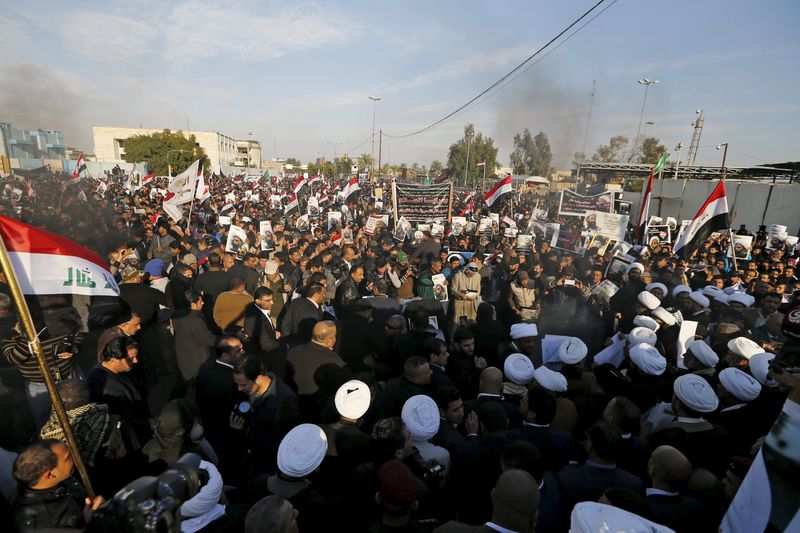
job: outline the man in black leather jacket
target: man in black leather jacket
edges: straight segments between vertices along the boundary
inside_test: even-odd
[[[350,270],[349,276],[344,279],[337,288],[333,304],[337,319],[342,319],[347,317],[348,308],[353,302],[361,297],[358,287],[364,278],[364,267],[354,265]]]
[[[49,528],[82,528],[91,516],[91,512],[101,504],[103,500],[99,495],[92,503],[85,496],[80,486],[71,476],[74,469],[74,463],[69,449],[62,441],[51,439],[34,443],[20,453],[13,465],[13,475],[18,484],[18,489],[12,500],[12,510],[15,527],[19,533]]]

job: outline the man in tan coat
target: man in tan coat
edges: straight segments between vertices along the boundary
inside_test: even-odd
[[[475,320],[477,313],[477,308],[480,302],[481,277],[477,274],[478,268],[476,263],[471,262],[466,265],[463,271],[457,273],[453,278],[452,289],[454,300],[454,317],[457,325],[463,316],[468,320]]]

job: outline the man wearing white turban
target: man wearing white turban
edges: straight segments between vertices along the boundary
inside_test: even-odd
[[[446,473],[449,469],[450,461],[449,452],[444,448],[434,445],[430,441],[438,432],[441,419],[436,401],[425,395],[416,395],[408,399],[402,407],[401,417],[409,434],[412,445],[418,450],[422,459],[427,462],[433,461],[444,468]]]
[[[717,409],[719,402],[712,386],[702,377],[690,373],[677,378],[673,384],[672,410],[677,417],[666,428],[656,432],[650,437],[649,444],[653,449],[661,445],[670,445],[681,451],[690,461],[695,468],[706,468],[719,477],[723,476],[727,466],[728,455],[719,451],[726,449],[726,433],[724,429],[703,418]]]
[[[728,363],[732,366],[743,366],[754,354],[766,352],[758,343],[746,337],[741,336],[729,340],[727,344],[728,351],[725,358]]]
[[[759,431],[759,425],[752,423],[756,417],[756,410],[752,402],[761,394],[761,385],[754,377],[736,368],[730,367],[722,370],[719,374],[719,383],[717,389],[720,400],[720,411],[710,418],[714,423],[718,424],[727,430],[729,449],[733,455],[746,455],[756,440],[762,435]]]
[[[369,410],[372,399],[372,393],[370,387],[364,382],[357,380],[350,380],[340,386],[334,396],[334,404],[339,414],[339,421],[322,425],[327,437],[327,455],[332,456],[338,455],[336,444],[338,432],[351,435],[361,433],[358,424],[360,418]]]
[[[533,362],[536,367],[542,364],[540,343],[538,337],[538,329],[535,324],[525,323],[518,323],[512,325],[509,332],[510,340],[507,344],[502,345],[500,351],[502,363],[508,355],[514,353],[520,353],[528,356]]]
[[[534,365],[528,356],[518,353],[508,355],[504,363],[504,375],[507,381],[503,384],[503,395],[506,400],[516,403],[520,400],[527,390],[527,385],[534,379]]]
[[[716,372],[716,367],[719,362],[719,357],[709,345],[701,339],[697,339],[688,343],[688,348],[684,356],[684,365],[691,373],[702,376],[711,377],[715,376]]]
[[[328,447],[328,439],[322,428],[313,424],[301,424],[289,431],[280,443],[277,456],[278,474],[268,477],[267,486],[271,493],[279,495],[287,499],[292,498],[311,484],[307,479],[321,464],[325,457]]]

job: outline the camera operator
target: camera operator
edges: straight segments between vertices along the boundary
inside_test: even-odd
[[[4,343],[3,348],[3,355],[9,363],[17,368],[25,381],[25,393],[33,420],[37,431],[47,421],[51,408],[51,401],[44,382],[44,378],[39,369],[37,359],[30,349],[27,337],[21,333],[19,322],[12,328],[16,335],[13,339]],[[55,382],[75,377],[72,360],[78,352],[77,338],[73,333],[39,341]]]
[[[75,479],[71,477],[74,469],[74,462],[68,446],[60,440],[50,439],[31,444],[19,454],[14,462],[12,474],[18,485],[17,490],[12,499],[12,510],[14,525],[20,533],[48,528],[82,528],[91,518],[92,512],[102,504],[103,498],[99,495],[92,501],[85,497],[83,490]]]

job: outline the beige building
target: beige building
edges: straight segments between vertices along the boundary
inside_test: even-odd
[[[203,149],[208,157],[213,171],[223,166],[228,166],[260,168],[261,160],[261,142],[254,140],[238,140],[217,132],[203,132],[193,131],[189,133],[195,136],[197,145]],[[147,135],[161,131],[161,129],[129,128],[119,127],[93,126],[94,153],[98,162],[111,162],[116,163],[123,162],[125,139],[135,135]],[[184,136],[188,137],[186,133],[181,131]]]

